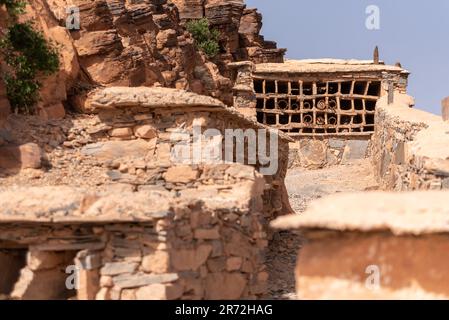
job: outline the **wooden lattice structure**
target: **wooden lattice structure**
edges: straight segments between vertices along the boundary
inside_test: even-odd
[[[409,73],[405,70],[398,66],[389,66],[381,63],[376,64],[372,61],[338,60],[303,60],[295,61],[291,60],[281,64],[270,63],[251,66],[242,63],[234,66],[239,70],[236,77],[235,96],[235,105],[243,110],[248,114],[255,116],[259,122],[281,130],[292,136],[325,136],[332,135],[369,136],[374,132],[375,124],[375,111],[377,100],[391,88],[400,92],[405,92]]]
[[[374,120],[375,106],[381,90],[381,81],[348,81],[338,80],[323,82],[319,81],[307,82],[301,80],[293,81],[286,81],[255,78],[254,85],[257,101],[257,118],[259,122],[275,127],[291,134],[364,133],[372,133],[374,129]]]

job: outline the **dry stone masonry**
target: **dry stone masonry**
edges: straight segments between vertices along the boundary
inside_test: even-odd
[[[82,110],[86,113],[67,115],[65,119],[46,121],[38,118],[10,115],[7,125],[22,129],[12,132],[10,139],[15,145],[1,147],[0,230],[0,265],[5,276],[0,277],[0,294],[11,299],[221,299],[259,298],[265,295],[268,276],[264,262],[264,252],[272,233],[267,227],[269,221],[280,215],[292,212],[285,189],[284,178],[287,170],[289,137],[249,119],[215,99],[175,89],[139,87],[111,87],[92,91],[83,101]],[[214,129],[216,139],[211,141],[225,147],[225,129],[243,129],[261,130],[267,139],[254,141],[260,146],[276,138],[276,149],[266,149],[276,155],[276,171],[262,176],[263,166],[249,161],[248,149],[250,141],[242,144],[244,157],[239,161],[239,149],[232,149],[231,162],[192,162],[192,145],[208,129]],[[76,270],[76,289],[68,289],[66,282]],[[174,158],[180,143],[190,151]],[[208,150],[203,145],[200,151]]]

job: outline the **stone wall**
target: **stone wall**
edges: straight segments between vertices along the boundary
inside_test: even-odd
[[[2,129],[10,112],[10,105],[6,95],[6,90],[5,85],[2,79],[0,79],[0,130]],[[0,147],[4,142],[1,138],[0,140]]]
[[[303,167],[309,169],[318,169],[334,165],[347,164],[355,160],[365,159],[368,155],[370,141],[368,137],[359,137],[335,137],[325,138],[321,137],[311,138],[299,138],[295,143],[290,143],[289,156],[289,167]]]
[[[27,184],[74,184],[91,188],[109,188],[117,185],[126,189],[160,188],[174,190],[178,181],[187,182],[194,186],[202,171],[196,168],[203,162],[221,163],[226,147],[224,142],[226,129],[244,130],[249,129],[262,130],[268,144],[272,138],[276,141],[276,145],[267,147],[267,155],[272,152],[275,172],[265,175],[266,184],[264,200],[267,218],[292,212],[286,194],[284,181],[288,164],[288,146],[289,138],[248,119],[214,99],[172,89],[156,88],[109,88],[95,92],[85,103],[86,109],[91,115],[78,115],[61,120],[54,120],[49,128],[47,122],[24,121],[23,117],[12,117],[10,127],[22,126],[20,132],[10,131],[14,145],[3,147],[0,163],[6,177],[3,184],[16,184],[18,179]],[[205,159],[194,160],[193,154],[194,139],[202,138],[211,147],[217,144],[224,150],[218,157],[208,158],[206,152],[207,145],[200,146],[200,153]],[[249,146],[248,141],[242,144],[244,157],[239,161],[233,152],[233,160],[248,163],[248,154]],[[162,178],[166,172],[176,165],[183,165],[177,174],[170,175],[169,180]],[[13,175],[20,169],[30,168],[37,169],[45,169],[45,165],[52,170],[25,172],[21,175]],[[215,140],[204,135],[207,129],[214,129]],[[259,162],[250,162],[258,170],[264,170]],[[259,149],[264,141],[260,140]],[[28,125],[34,125],[24,127],[23,122]]]
[[[234,106],[241,113],[271,127],[284,132],[296,141],[290,145],[290,166],[300,166],[313,169],[347,163],[351,161],[368,157],[370,140],[375,128],[375,113],[376,103],[379,97],[387,95],[390,88],[396,92],[405,92],[409,72],[399,67],[382,64],[375,64],[371,61],[354,60],[322,59],[320,60],[288,60],[283,63],[269,63],[255,64],[250,61],[245,61],[230,63],[229,67],[232,71]]]
[[[23,299],[122,299],[158,300],[171,299],[235,299],[260,297],[265,291],[267,276],[264,265],[263,253],[267,243],[263,225],[262,206],[263,178],[251,168],[239,165],[232,165],[228,167],[233,172],[228,180],[232,187],[206,185],[200,201],[197,191],[185,184],[185,188],[180,194],[157,191],[108,193],[65,187],[14,188],[3,191],[0,197],[0,249],[9,252],[26,251],[27,261],[19,261],[16,271],[5,273],[11,264],[1,264],[0,286],[3,290],[4,298]],[[12,261],[12,254],[0,256],[1,262],[8,258]],[[77,285],[77,290],[67,287],[67,283]],[[240,175],[246,170],[247,176]]]
[[[445,189],[449,187],[449,155],[447,147],[449,140],[449,124],[445,122],[438,116],[409,107],[414,104],[412,97],[400,94],[395,94],[393,103],[388,105],[386,96],[379,100],[376,109],[376,130],[372,138],[371,151],[372,161],[381,188],[389,190]]]

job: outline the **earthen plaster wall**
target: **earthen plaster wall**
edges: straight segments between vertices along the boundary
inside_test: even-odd
[[[449,155],[447,149],[449,138],[449,124],[445,122],[438,116],[422,111],[410,108],[414,103],[412,97],[396,93],[393,104],[388,104],[386,97],[380,99],[377,105],[375,133],[372,138],[370,153],[377,178],[381,188],[388,190],[407,190],[430,189],[434,190],[445,189],[449,188]]]

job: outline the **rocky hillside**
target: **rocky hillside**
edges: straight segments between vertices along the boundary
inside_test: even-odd
[[[261,16],[254,10],[247,10],[241,1],[197,1],[201,11],[192,15],[185,11],[191,1],[144,0],[140,1],[108,0],[28,0],[27,12],[22,19],[36,21],[36,27],[43,31],[44,35],[58,46],[61,58],[61,66],[59,72],[42,80],[41,101],[37,109],[41,117],[49,119],[63,117],[68,106],[82,107],[85,95],[91,88],[99,86],[160,86],[184,89],[218,98],[228,104],[232,103],[231,83],[226,66],[227,62],[243,59],[271,59],[270,61],[282,59],[283,50],[274,49],[275,44],[266,42],[259,35],[261,24]],[[188,18],[199,18],[206,15],[213,27],[219,29],[224,36],[219,40],[223,51],[213,62],[195,48],[194,40],[182,25]],[[80,30],[70,30],[66,29],[67,13],[69,7],[79,7],[80,23]],[[8,110],[7,101],[4,97],[4,89],[0,83],[0,114]],[[3,8],[0,12],[0,28],[4,28],[4,22],[8,18]]]
[[[256,8],[247,8],[243,0],[171,0],[178,7],[181,23],[193,19],[207,18],[212,27],[220,31],[220,45],[223,51],[214,60],[223,75],[229,76],[226,64],[230,62],[237,61],[250,60],[256,63],[273,62],[283,62],[283,60],[286,49],[278,49],[276,43],[272,41],[267,41],[260,34],[262,26],[262,15],[258,12]]]

